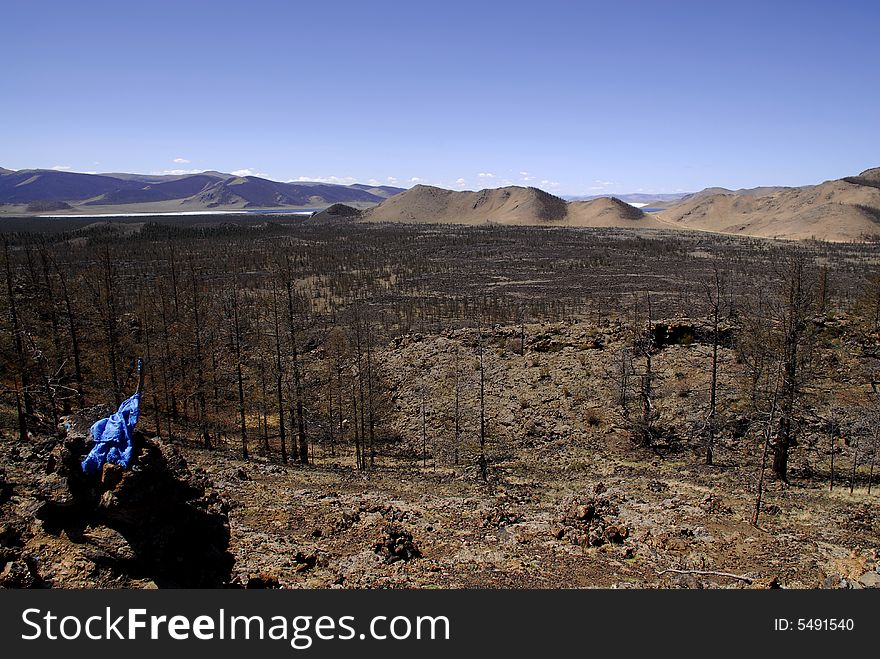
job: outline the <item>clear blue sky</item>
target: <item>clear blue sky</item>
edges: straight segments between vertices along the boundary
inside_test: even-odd
[[[878,60],[880,4],[877,0],[821,2],[602,1],[478,2],[298,2],[292,1],[2,2],[0,84],[0,165],[9,168],[59,167],[77,171],[249,170],[280,181],[300,178],[410,184],[420,181],[468,190],[511,183],[534,185],[562,194],[689,191],[709,186],[801,185],[855,173],[880,163],[880,66]]]

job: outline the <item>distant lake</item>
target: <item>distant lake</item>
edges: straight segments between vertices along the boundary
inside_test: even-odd
[[[310,214],[322,210],[322,208],[307,208],[305,209],[245,209],[244,212],[258,214]]]
[[[257,214],[261,215],[268,214],[291,215],[309,215],[323,209],[319,208],[307,208],[305,209],[246,209],[224,210],[184,211],[148,212],[118,213],[75,214],[71,213],[59,214],[42,214],[35,217],[44,218],[68,218],[77,217],[100,218],[125,218],[167,216],[195,216]]]

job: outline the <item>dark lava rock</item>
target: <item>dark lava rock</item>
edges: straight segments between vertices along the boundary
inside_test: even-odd
[[[98,475],[85,475],[80,465],[89,448],[91,424],[110,410],[94,408],[65,419],[63,439],[54,441],[51,449],[16,472],[17,506],[3,505],[0,509],[0,582],[9,587],[57,586],[102,587],[151,582],[164,587],[218,587],[228,584],[234,560],[228,550],[229,541],[228,506],[201,471],[191,471],[179,449],[157,438],[148,438],[136,431],[134,435],[134,459],[129,469],[107,464]],[[30,547],[44,539],[52,546],[52,553],[40,552],[39,564],[28,564]],[[41,584],[37,568],[48,575],[60,575]]]
[[[421,552],[415,544],[412,535],[402,527],[394,523],[385,525],[381,538],[373,546],[374,551],[383,556],[387,564],[402,560],[406,561],[421,557]]]

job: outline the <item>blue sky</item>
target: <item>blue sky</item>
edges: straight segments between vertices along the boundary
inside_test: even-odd
[[[535,185],[560,194],[691,191],[715,184],[733,188],[769,184],[800,185],[852,174],[880,163],[880,73],[877,46],[880,5],[876,0],[823,2],[556,2],[295,2],[291,1],[3,2],[0,29],[0,166],[11,168],[56,167],[79,171],[153,172],[212,169],[248,172],[279,180],[369,181],[406,186],[421,182],[468,190],[508,184]]]

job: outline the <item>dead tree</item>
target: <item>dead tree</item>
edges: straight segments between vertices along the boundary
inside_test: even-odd
[[[781,355],[783,362],[782,390],[780,396],[779,427],[776,441],[773,445],[773,472],[775,477],[785,483],[788,479],[788,462],[790,449],[796,445],[797,411],[802,389],[807,379],[807,364],[814,337],[811,324],[815,303],[812,287],[807,279],[805,256],[797,255],[787,262],[783,281],[785,289],[780,316]]]
[[[122,387],[118,372],[119,344],[117,329],[117,314],[115,294],[115,282],[114,271],[108,245],[104,251],[104,281],[106,310],[105,317],[105,329],[107,344],[107,352],[111,375],[114,400],[118,408],[122,401]]]
[[[243,460],[247,460],[249,456],[246,418],[244,388],[242,343],[243,333],[239,310],[237,274],[233,276],[233,288],[231,300],[232,305],[233,323],[231,328],[231,337],[236,363],[236,371],[238,398],[238,407],[240,426],[240,434]]]
[[[298,459],[303,464],[309,464],[309,449],[305,426],[303,392],[297,336],[294,306],[293,280],[290,260],[287,261],[287,269],[286,287],[288,312],[288,326],[291,367],[293,379],[293,394],[295,430],[298,442]]]
[[[480,474],[481,478],[484,482],[488,480],[488,470],[485,447],[486,443],[485,390],[485,380],[484,357],[483,337],[481,324],[478,324],[478,343],[479,359],[480,381],[480,409],[479,464]]]
[[[852,460],[850,484],[849,492],[851,496],[854,492],[855,483],[857,476],[857,472],[859,456],[859,441],[858,434],[855,435],[851,444],[852,450]]]
[[[16,359],[17,373],[16,393],[21,392],[18,416],[20,434],[22,439],[26,439],[28,426],[27,419],[33,415],[34,407],[30,389],[30,382],[28,368],[22,340],[22,330],[20,326],[13,280],[13,273],[10,261],[8,240],[4,237],[5,266],[10,323]]]
[[[460,370],[459,349],[457,343],[456,345],[454,372],[454,444],[453,448],[454,460],[454,464],[458,466],[459,460],[459,449],[461,438],[460,390]]]
[[[194,346],[195,350],[194,358],[196,363],[196,383],[197,419],[200,432],[202,436],[204,448],[208,449],[212,448],[211,440],[207,425],[206,401],[204,387],[205,387],[203,365],[202,343],[200,309],[200,299],[196,274],[192,258],[189,259],[192,297],[191,301],[193,317]]]
[[[775,385],[768,412],[766,421],[763,428],[763,443],[761,463],[758,482],[754,513],[753,511],[752,524],[758,528],[763,496],[766,469],[768,456],[771,446],[771,440],[777,413],[781,385],[783,378],[781,374],[782,368],[781,362],[775,379]]]
[[[713,464],[713,455],[717,426],[717,399],[718,361],[720,339],[719,334],[719,328],[721,315],[722,299],[722,281],[716,264],[713,268],[714,276],[713,286],[706,286],[706,291],[709,307],[712,332],[712,352],[710,376],[709,406],[706,421],[707,440],[705,458],[705,462],[708,466]]]
[[[60,324],[49,265],[49,259],[45,246],[41,244],[39,248],[42,269],[43,283],[46,294],[46,304],[52,330],[52,340],[54,351],[54,355],[51,366],[51,370],[54,380],[59,383],[62,387],[66,386],[67,380],[64,353],[61,336]],[[63,412],[68,415],[71,410],[69,395],[62,395],[61,400]],[[55,392],[48,392],[54,400]]]
[[[628,355],[625,351],[621,356],[622,362],[620,375],[623,388],[621,394],[623,413],[635,442],[646,447],[652,445],[655,434],[655,423],[659,415],[654,406],[654,389],[653,356],[655,345],[651,297],[645,294],[647,317],[643,326],[639,317],[637,305],[634,310],[632,356],[641,360],[643,365],[637,381],[639,406],[638,412],[633,413],[628,404],[626,390],[629,380],[628,369],[625,360]]]
[[[277,283],[273,277],[272,284],[272,299],[275,358],[275,371],[277,406],[279,421],[279,430],[280,452],[282,463],[287,463],[286,431],[285,424],[285,406],[283,386],[285,377],[284,364],[282,356],[280,324],[277,289]]]
[[[70,336],[71,348],[74,364],[74,375],[76,386],[76,390],[77,404],[79,409],[85,408],[85,398],[83,389],[82,358],[76,319],[73,309],[70,292],[68,288],[66,277],[63,270],[53,260],[53,265],[56,272],[58,274],[62,297],[64,304],[69,336]]]
[[[836,407],[832,404],[829,409],[828,430],[828,435],[830,458],[830,467],[829,490],[833,492],[835,476],[835,456],[837,441],[839,434],[839,425],[836,416]]]

